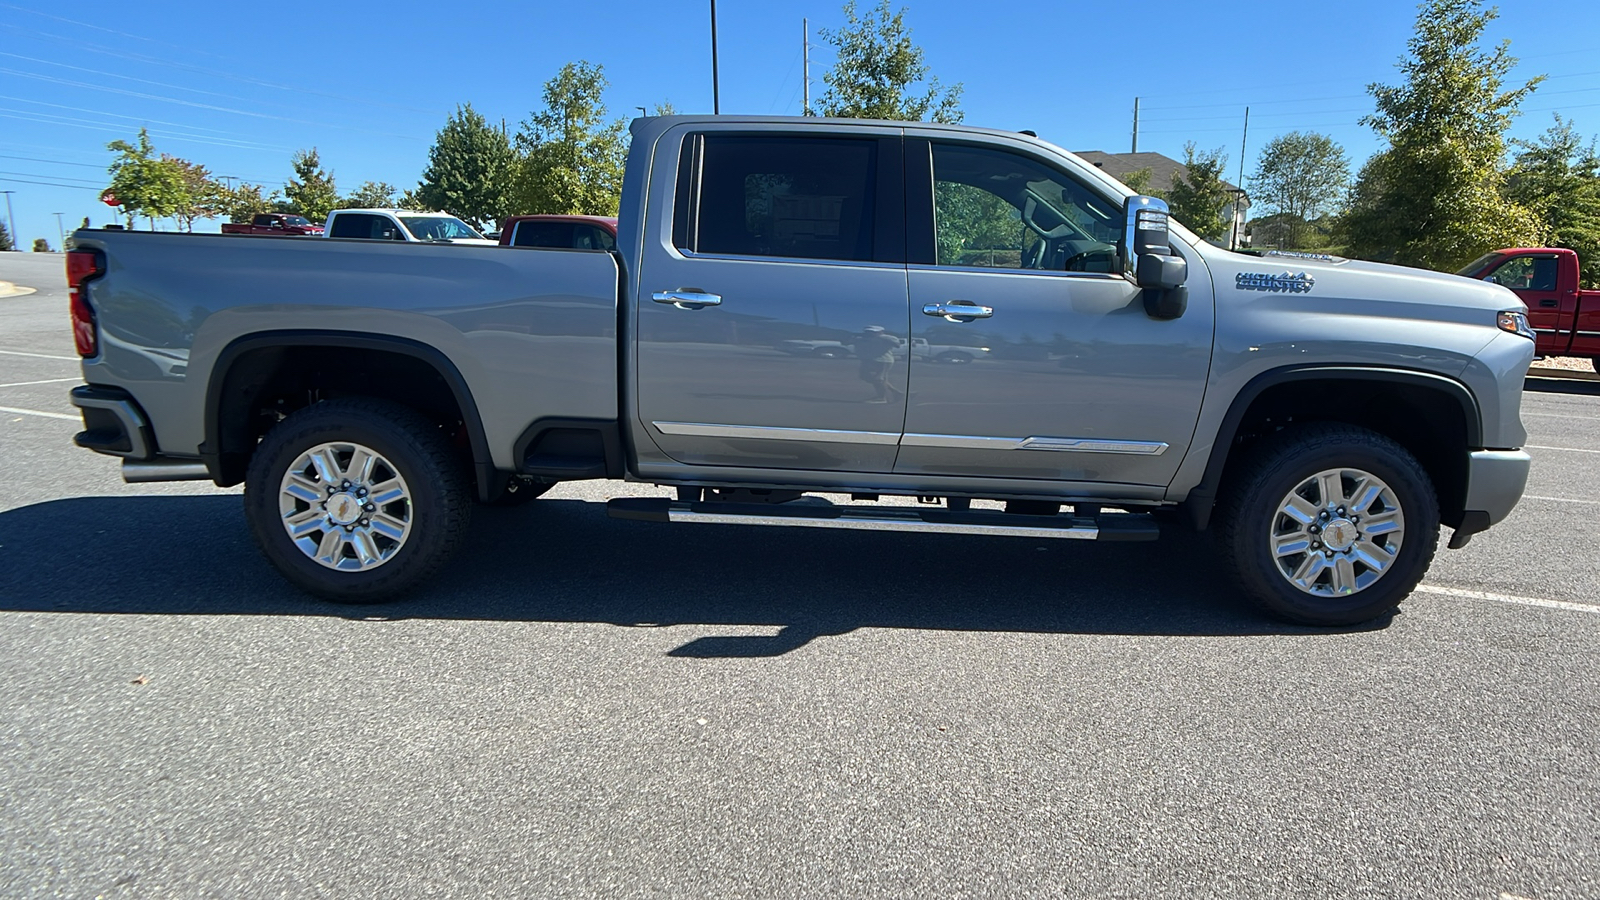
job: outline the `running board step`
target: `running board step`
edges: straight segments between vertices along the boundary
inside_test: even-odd
[[[1103,513],[1093,519],[1066,515],[1036,516],[984,511],[954,512],[941,508],[794,505],[675,501],[667,498],[615,498],[606,503],[609,517],[639,521],[810,527],[1109,541],[1154,541],[1160,536],[1157,525],[1147,514]]]

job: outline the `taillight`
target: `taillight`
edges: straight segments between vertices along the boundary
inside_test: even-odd
[[[82,286],[87,279],[104,272],[101,253],[93,250],[71,250],[66,255],[66,265],[68,285],[70,290],[70,310],[75,346],[81,357],[90,358],[98,354],[98,338],[96,317],[93,309],[83,295]]]

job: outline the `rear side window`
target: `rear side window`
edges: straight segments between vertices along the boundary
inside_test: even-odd
[[[573,224],[566,222],[552,222],[525,221],[517,223],[512,245],[520,247],[571,248],[573,239]]]
[[[405,240],[395,225],[385,217],[368,214],[334,214],[330,237],[342,238]]]
[[[874,140],[800,137],[704,136],[697,203],[688,202],[695,220],[673,230],[678,248],[700,253],[852,261],[872,261],[878,142]],[[680,191],[679,202],[691,199]]]

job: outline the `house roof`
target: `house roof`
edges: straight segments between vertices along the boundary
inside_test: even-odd
[[[1185,164],[1159,153],[1147,152],[1114,154],[1096,150],[1088,151],[1077,151],[1075,155],[1120,180],[1130,173],[1145,169],[1152,171],[1148,187],[1152,191],[1165,192],[1171,189],[1175,177],[1182,175],[1187,181],[1188,173]],[[1237,190],[1233,184],[1223,181],[1227,190]]]

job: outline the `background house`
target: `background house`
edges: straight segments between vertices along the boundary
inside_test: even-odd
[[[1172,186],[1174,179],[1181,175],[1187,180],[1189,172],[1183,163],[1155,152],[1111,153],[1096,151],[1076,151],[1076,155],[1120,181],[1125,181],[1128,174],[1148,169],[1150,173],[1150,180],[1143,190],[1156,195],[1165,196]],[[1215,242],[1222,246],[1244,246],[1249,243],[1245,230],[1250,203],[1248,193],[1225,181],[1226,189],[1239,197],[1239,204],[1230,208],[1233,221],[1226,238]]]

